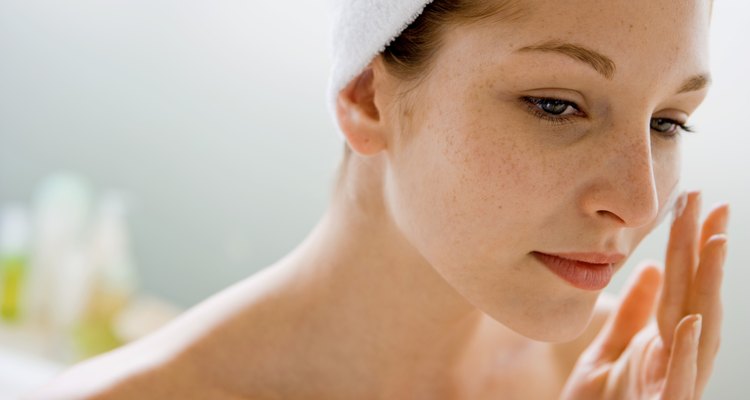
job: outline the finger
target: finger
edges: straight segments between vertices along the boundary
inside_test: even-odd
[[[701,319],[700,315],[692,314],[683,318],[678,324],[674,333],[674,340],[671,349],[669,364],[668,364],[664,388],[661,399],[665,400],[682,399],[693,399],[695,387],[694,383],[697,375],[697,364],[698,344],[701,333]]]
[[[654,262],[643,262],[631,276],[623,289],[620,302],[616,310],[605,323],[595,341],[599,350],[596,358],[600,361],[612,361],[618,358],[627,346],[634,335],[640,331],[648,322],[653,312],[662,279],[662,272]]]
[[[698,359],[698,377],[696,383],[696,394],[700,395],[710,376],[713,368],[713,364],[719,347],[721,326],[723,315],[720,292],[723,278],[723,266],[725,261],[727,244],[727,237],[723,234],[718,234],[710,237],[701,252],[700,263],[691,292],[689,313],[699,313],[703,315],[703,331],[699,348]]]
[[[665,280],[657,311],[657,320],[660,334],[666,348],[670,348],[673,332],[680,319],[686,314],[689,289],[691,285],[698,258],[698,248],[697,243],[699,235],[698,222],[700,215],[700,192],[695,191],[687,193],[687,203],[682,214],[676,217],[671,226],[669,242],[667,247],[665,265]]]
[[[701,248],[705,245],[710,237],[716,234],[722,233],[726,233],[729,214],[729,205],[725,203],[714,206],[708,214],[703,224],[701,231],[701,237],[700,244]]]

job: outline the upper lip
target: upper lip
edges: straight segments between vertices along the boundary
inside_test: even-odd
[[[552,256],[594,264],[615,264],[621,261],[626,257],[624,254],[615,252],[569,252],[567,253],[544,253]]]

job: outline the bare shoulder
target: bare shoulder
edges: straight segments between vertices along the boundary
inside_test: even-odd
[[[26,395],[24,399],[29,400],[88,399],[102,398],[103,393],[111,393],[118,382],[126,382],[130,379],[130,375],[137,372],[133,367],[129,374],[120,366],[115,367],[116,359],[109,353],[68,367],[53,379],[32,393]]]
[[[221,390],[198,374],[196,369],[180,358],[161,360],[136,348],[106,354],[75,365],[64,371],[55,379],[35,392],[28,395],[25,400],[117,400],[135,399],[150,400],[178,398],[183,399],[233,399],[230,394]]]
[[[587,348],[600,331],[608,318],[615,310],[618,303],[618,299],[616,295],[602,291],[594,309],[594,314],[589,325],[580,336],[573,340],[568,342],[552,344],[554,357],[555,357],[563,370],[567,372],[571,371],[581,353]]]
[[[126,347],[87,360],[71,366],[36,391],[28,395],[25,399],[34,400],[80,399],[82,400],[127,398],[128,390],[140,386],[146,380],[152,380],[158,376],[163,376],[167,370],[162,363],[157,363],[152,354],[144,353],[138,346]]]
[[[227,312],[227,297],[225,293],[221,294],[187,311],[159,331],[128,345],[71,366],[45,385],[27,396],[24,400],[71,400],[168,399],[172,398],[189,399],[221,399],[230,398],[225,393],[218,393],[217,385],[207,380],[200,367],[191,356],[191,349],[224,324],[226,319],[212,316]]]
[[[235,393],[226,390],[225,382],[213,379],[219,372],[248,366],[249,360],[248,354],[256,354],[248,349],[250,341],[249,333],[256,331],[249,324],[259,321],[259,313],[264,309],[255,305],[268,300],[264,293],[271,285],[259,280],[275,278],[268,271],[239,282],[219,292],[183,313],[160,330],[131,344],[70,367],[42,388],[28,396],[25,400],[37,400],[78,399],[82,400],[157,399],[227,399],[238,398]]]

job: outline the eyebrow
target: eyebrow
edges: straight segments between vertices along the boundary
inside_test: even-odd
[[[515,51],[518,52],[528,52],[535,51],[560,53],[587,64],[603,76],[609,80],[613,79],[616,69],[616,65],[612,59],[594,50],[581,45],[554,40],[549,40],[544,42],[523,47]],[[677,92],[679,94],[703,89],[711,83],[711,78],[707,73],[692,75],[682,84]]]
[[[687,79],[680,87],[677,94],[700,90],[706,87],[711,83],[711,79],[708,74],[697,74]]]
[[[590,65],[594,69],[609,80],[613,79],[616,68],[615,63],[608,57],[594,50],[578,45],[570,43],[566,43],[558,40],[550,40],[541,43],[527,46],[520,48],[515,52],[528,52],[532,51],[551,52],[555,52],[563,54]]]

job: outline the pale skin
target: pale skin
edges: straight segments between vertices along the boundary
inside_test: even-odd
[[[707,85],[679,93],[691,77],[708,75],[707,39],[710,6],[705,1],[637,0],[559,2],[530,0],[525,18],[456,27],[448,32],[429,73],[403,97],[398,95],[408,84],[389,74],[378,57],[338,95],[337,118],[352,152],[342,185],[322,219],[302,244],[275,264],[203,302],[160,331],[136,343],[72,368],[30,399],[204,398],[261,399],[700,399],[711,374],[721,332],[720,286],[725,255],[728,204],[715,205],[701,223],[698,192],[678,197],[680,142],[652,128],[654,118],[684,123],[705,98]],[[675,208],[682,211],[672,224],[665,263],[641,262],[617,302],[603,296],[602,292],[577,289],[553,274],[531,256],[529,252],[617,251],[627,255]],[[617,66],[609,76],[572,57],[552,51],[519,51],[552,40],[573,43],[604,54]],[[564,109],[565,123],[540,119],[525,97],[561,99],[577,106]],[[697,341],[690,338],[698,313],[703,327]]]

